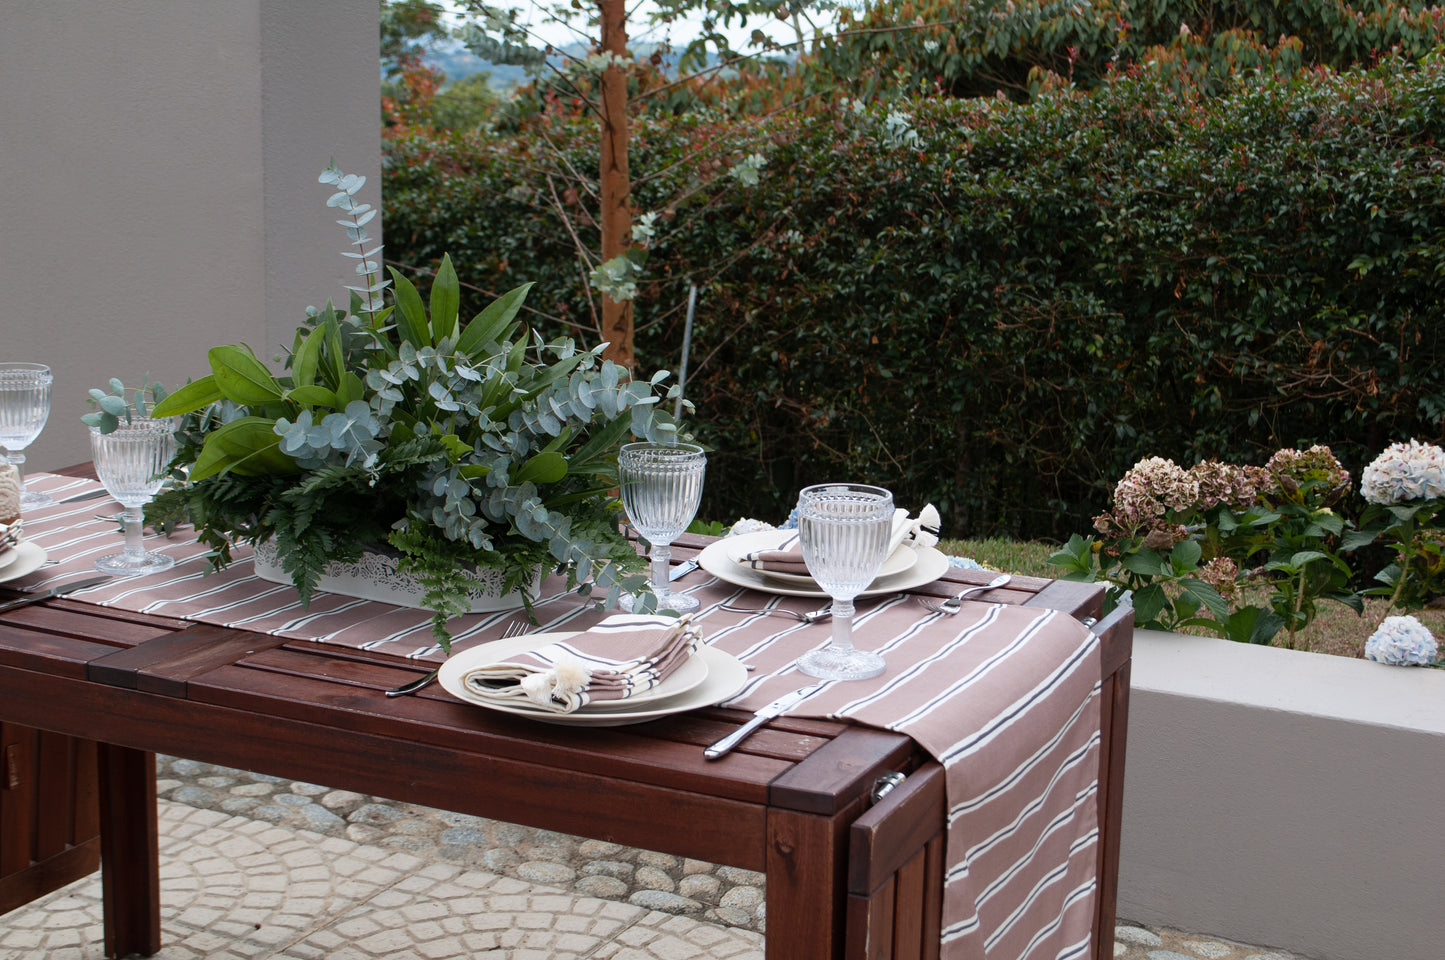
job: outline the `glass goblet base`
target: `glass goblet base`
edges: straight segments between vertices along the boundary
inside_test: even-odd
[[[146,552],[137,557],[124,553],[120,553],[103,556],[95,561],[95,567],[98,572],[114,576],[138,576],[162,572],[171,569],[175,563],[173,557],[157,552]]]
[[[698,598],[692,595],[674,592],[670,590],[658,590],[654,588],[654,594],[657,599],[656,609],[659,611],[672,610],[681,614],[696,610],[700,605]],[[632,612],[635,598],[633,594],[623,594],[619,601],[619,607],[625,611]]]
[[[886,663],[882,657],[873,652],[854,649],[837,651],[831,644],[802,655],[796,662],[797,669],[806,675],[825,680],[861,680],[877,676],[885,670]]]
[[[20,500],[20,506],[22,510],[40,508],[55,504],[57,501],[47,493],[26,489],[22,494]]]

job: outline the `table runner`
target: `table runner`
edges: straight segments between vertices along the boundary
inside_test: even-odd
[[[955,617],[930,613],[907,595],[860,601],[854,632],[857,645],[883,653],[890,668],[872,680],[830,684],[789,714],[857,721],[907,734],[945,767],[948,823],[941,955],[948,960],[970,956],[1013,960],[1083,957],[1089,951],[1096,890],[1100,724],[1100,666],[1097,639],[1069,616],[1047,609],[968,601]],[[206,576],[205,549],[180,533],[172,538],[149,535],[146,545],[174,556],[177,566],[164,574],[116,580],[73,596],[86,602],[417,659],[441,659],[430,632],[430,612],[319,593],[304,611],[292,587],[259,580],[252,569],[249,548],[237,547],[227,570]],[[829,623],[805,624],[780,616],[722,611],[720,604],[812,610],[818,599],[774,597],[733,586],[697,571],[674,586],[698,596],[703,606],[694,615],[709,642],[755,667],[747,685],[727,706],[753,710],[807,681],[791,665],[802,652],[828,641]],[[5,585],[30,589],[66,583],[90,571],[95,558],[120,546],[113,500],[95,499],[26,512],[26,535],[57,562]],[[540,630],[584,629],[604,614],[570,594],[560,578],[547,581],[534,611]],[[496,638],[521,610],[463,616],[450,623],[457,650]],[[100,486],[95,481],[36,474],[28,482],[60,499]]]

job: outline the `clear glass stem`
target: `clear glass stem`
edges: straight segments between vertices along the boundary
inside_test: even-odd
[[[855,608],[853,600],[835,599],[832,604],[832,637],[831,644],[840,655],[853,651],[852,634],[852,624]]]
[[[142,564],[145,560],[145,550],[142,543],[143,531],[143,507],[127,507],[124,512],[124,520],[125,538],[124,555],[127,563]]]
[[[651,569],[651,576],[654,593],[660,596],[667,592],[669,585],[669,570],[671,553],[670,548],[670,543],[666,544],[653,544],[650,551]]]

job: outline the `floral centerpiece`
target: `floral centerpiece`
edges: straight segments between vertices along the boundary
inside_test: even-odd
[[[344,174],[332,164],[319,179],[334,190],[327,204],[342,211],[351,249],[344,253],[365,282],[351,288],[350,309],[310,309],[284,359],[284,375],[274,375],[244,343],[210,349],[211,374],[178,389],[156,407],[154,416],[183,415],[173,485],[147,508],[151,521],[164,529],[190,521],[220,567],[230,562],[233,543],[270,544],[306,603],[326,565],[352,561],[380,545],[399,554],[399,569],[420,579],[439,640],[449,649],[446,621],[466,609],[470,567],[496,569],[526,605],[538,572],[557,568],[580,593],[603,592],[612,604],[623,591],[639,593],[647,610],[645,562],[619,530],[615,450],[631,434],[659,441],[676,436],[676,425],[657,407],[663,372],[644,382],[567,338],[546,340],[517,321],[529,284],[504,294],[466,324],[458,316],[460,283],[449,258],[441,263],[426,304],[412,283],[394,270],[382,280],[379,256],[364,228],[375,212],[354,198],[365,178]]]

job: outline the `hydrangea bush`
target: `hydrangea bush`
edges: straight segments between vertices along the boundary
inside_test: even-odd
[[[1351,569],[1340,556],[1340,539],[1351,528],[1334,508],[1350,488],[1350,476],[1328,447],[1317,445],[1304,450],[1279,449],[1264,466],[1237,465],[1207,459],[1187,469],[1166,458],[1152,457],[1139,461],[1116,485],[1110,510],[1093,520],[1098,539],[1075,536],[1050,559],[1072,579],[1109,581],[1109,603],[1132,602],[1140,625],[1164,630],[1197,625],[1234,640],[1268,643],[1283,629],[1292,648],[1298,633],[1314,618],[1320,600],[1331,599],[1362,610],[1362,600],[1349,587]],[[1242,585],[1261,584],[1269,587],[1267,606],[1240,605]]]
[[[1433,598],[1445,594],[1445,531],[1437,525],[1445,504],[1445,450],[1413,439],[1406,443],[1394,443],[1362,471],[1360,493],[1368,505],[1361,518],[1359,533],[1346,546],[1355,547],[1378,541],[1386,544],[1394,555],[1393,561],[1374,576],[1380,585],[1363,591],[1368,595],[1388,597],[1387,614],[1392,610],[1418,610]]]
[[[1140,626],[1161,629],[1201,626],[1232,640],[1269,644],[1283,630],[1292,648],[1298,633],[1312,621],[1322,600],[1338,601],[1362,613],[1364,596],[1387,597],[1380,624],[1364,649],[1368,658],[1390,663],[1432,663],[1439,653],[1428,630],[1412,617],[1389,616],[1393,610],[1417,610],[1445,592],[1445,530],[1435,524],[1445,505],[1445,449],[1415,440],[1392,445],[1361,471],[1359,490],[1363,510],[1350,502],[1351,476],[1327,446],[1277,450],[1262,467],[1206,460],[1186,469],[1164,457],[1141,459],[1116,485],[1110,509],[1093,520],[1097,537],[1074,536],[1051,559],[1070,579],[1107,581],[1110,585],[1108,604],[1132,603]],[[1345,556],[1368,558],[1359,550],[1376,543],[1393,553],[1394,561],[1372,575],[1377,585],[1361,587]],[[1268,586],[1265,606],[1247,605],[1245,587]]]

